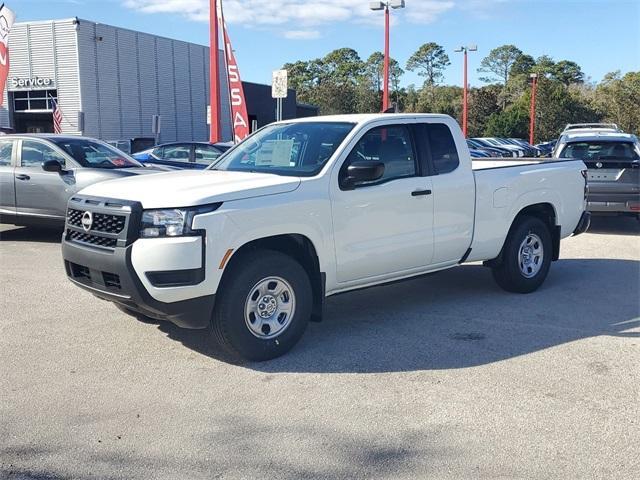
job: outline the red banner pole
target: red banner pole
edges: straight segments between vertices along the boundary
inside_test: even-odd
[[[210,98],[210,108],[211,112],[210,125],[210,142],[215,143],[221,141],[221,113],[220,98],[219,67],[219,45],[218,30],[217,7],[217,0],[210,0]]]

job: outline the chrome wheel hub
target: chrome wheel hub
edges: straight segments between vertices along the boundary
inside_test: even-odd
[[[542,267],[544,256],[544,250],[542,241],[539,236],[533,233],[529,233],[522,242],[519,248],[519,256],[518,260],[520,270],[525,278],[533,278],[539,272]]]
[[[269,339],[277,337],[288,328],[295,312],[295,295],[292,287],[287,281],[279,277],[268,277],[258,282],[250,290],[245,303],[245,323],[250,332],[255,336],[261,339]]]

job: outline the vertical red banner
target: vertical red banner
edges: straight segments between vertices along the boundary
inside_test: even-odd
[[[239,70],[231,44],[227,31],[222,10],[222,3],[220,0],[220,8],[219,18],[223,36],[230,99],[234,140],[237,143],[245,139],[250,133],[250,128],[244,92]]]
[[[0,7],[0,105],[2,105],[6,83],[8,76],[10,67],[8,45],[9,34],[15,19],[15,14],[3,4]]]

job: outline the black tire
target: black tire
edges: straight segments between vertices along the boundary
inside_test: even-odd
[[[291,257],[276,251],[266,250],[257,250],[241,254],[233,259],[218,291],[211,327],[212,334],[216,342],[234,357],[252,361],[264,361],[278,357],[286,353],[299,341],[307,326],[312,311],[313,295],[309,277],[301,265]],[[294,309],[288,324],[278,335],[272,338],[260,338],[251,331],[245,317],[245,308],[248,297],[255,285],[270,277],[278,277],[286,281],[293,291]]]
[[[550,267],[552,255],[552,239],[548,226],[538,218],[529,216],[522,216],[511,229],[504,246],[500,263],[492,267],[492,273],[495,280],[500,287],[507,291],[517,293],[530,293],[538,289],[546,278]],[[543,254],[539,269],[535,272],[535,266],[524,266],[526,274],[520,266],[520,247],[530,234],[537,236],[542,243]]]

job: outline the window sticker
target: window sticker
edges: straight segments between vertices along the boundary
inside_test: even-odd
[[[265,142],[258,151],[256,155],[255,166],[266,166],[291,167],[291,159],[294,142],[293,138],[288,140],[273,140]]]

